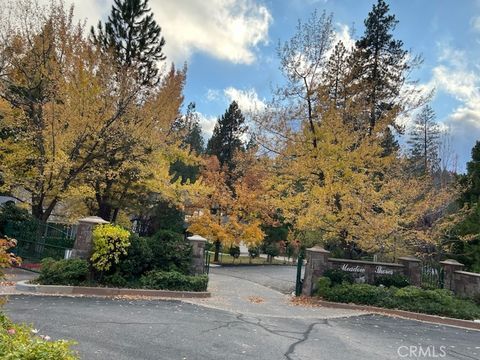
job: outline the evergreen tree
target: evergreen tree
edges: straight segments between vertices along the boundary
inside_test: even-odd
[[[401,88],[405,82],[408,71],[413,65],[408,60],[409,51],[403,50],[403,41],[394,39],[392,33],[398,22],[393,14],[389,14],[389,7],[384,0],[378,0],[377,4],[373,6],[372,10],[364,22],[365,26],[365,33],[356,43],[352,61],[353,67],[352,74],[357,92],[365,106],[366,110],[364,121],[369,134],[373,133],[378,122],[389,112],[401,106],[399,98]],[[397,127],[394,122],[395,116],[390,116],[388,120],[390,126]],[[385,143],[393,143],[388,139]],[[387,130],[386,137],[390,136]]]
[[[235,100],[233,101],[222,117],[216,123],[212,136],[208,142],[207,147],[207,154],[217,156],[221,166],[225,166],[231,173],[235,167],[234,162],[234,155],[236,151],[241,151],[245,149],[244,141],[242,140],[242,136],[246,133],[247,127],[245,124],[245,119]]]
[[[467,203],[472,204],[478,204],[480,197],[480,141],[477,141],[475,145],[472,149],[472,160],[467,163],[467,174],[461,177],[460,181],[465,189],[463,193],[460,201],[462,206]]]
[[[440,130],[439,126],[435,120],[435,112],[430,106],[426,105],[416,117],[415,122],[411,131],[409,140],[407,142],[410,146],[410,159],[411,159],[414,171],[424,175],[429,173],[432,174],[439,170],[439,152]]]
[[[148,6],[148,0],[114,0],[114,4],[107,21],[103,27],[100,21],[96,30],[92,26],[91,31],[94,42],[101,45],[105,50],[109,51],[113,50],[120,65],[130,68],[134,67],[138,73],[137,78],[141,85],[145,85],[149,84],[154,85],[158,83],[159,79],[159,71],[157,63],[166,59],[162,51],[165,44],[165,40],[161,35],[161,28],[156,22],[150,8]]]
[[[326,70],[324,74],[324,85],[326,86],[328,98],[338,107],[344,107],[346,99],[346,84],[348,73],[348,53],[342,41],[339,41],[335,46],[327,64]]]
[[[183,142],[184,144],[189,146],[191,150],[198,154],[202,154],[205,149],[205,145],[204,140],[202,136],[202,130],[199,123],[199,117],[196,111],[195,103],[191,102],[187,108],[187,113],[185,117],[185,123],[184,125],[186,133]]]

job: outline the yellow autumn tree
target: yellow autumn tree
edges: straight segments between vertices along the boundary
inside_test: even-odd
[[[261,229],[263,215],[265,211],[265,202],[261,203],[263,191],[261,187],[263,183],[262,172],[255,173],[255,169],[260,169],[260,164],[255,165],[248,162],[247,157],[252,157],[252,153],[240,153],[236,155],[237,164],[235,182],[230,186],[232,176],[227,176],[225,167],[221,167],[218,159],[214,156],[208,157],[205,161],[205,167],[202,173],[202,182],[208,190],[204,195],[197,198],[193,207],[195,211],[189,219],[189,232],[199,234],[215,243],[215,256],[214,261],[218,261],[218,256],[221,244],[226,247],[238,245],[242,242],[249,247],[259,246],[265,235]],[[246,166],[246,161],[251,165]]]

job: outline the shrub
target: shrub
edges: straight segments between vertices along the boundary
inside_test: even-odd
[[[125,279],[134,280],[132,279],[138,278],[147,271],[152,269],[153,252],[148,243],[147,239],[140,237],[133,233],[130,237],[130,245],[127,250],[127,254],[121,258],[117,267],[118,270]]]
[[[32,329],[26,326],[14,324],[4,315],[0,312],[0,358],[4,359],[19,360],[24,359],[47,360],[73,360],[78,359],[69,347],[74,344],[63,340],[55,341],[48,341],[41,335],[37,335],[33,334]]]
[[[402,288],[410,285],[409,279],[403,275],[399,274],[395,274],[393,275],[387,275],[376,278],[375,283],[376,286],[382,285],[386,287],[390,287],[393,286],[397,288]]]
[[[172,290],[183,291],[206,291],[208,284],[208,275],[190,276],[174,271],[167,272],[163,271],[152,271],[141,277],[140,282],[143,288],[152,289]]]
[[[275,244],[270,244],[265,247],[265,254],[269,255],[270,257],[274,257],[279,255],[279,249],[277,245]]]
[[[148,244],[152,252],[152,267],[157,270],[171,271],[170,270],[181,272],[185,274],[189,274],[192,254],[192,247],[184,238],[182,234],[167,230],[161,230],[148,239]]]
[[[329,269],[324,272],[323,276],[328,278],[331,280],[332,286],[341,285],[339,284],[345,283],[352,284],[354,281],[353,275],[348,272],[338,269]]]
[[[260,251],[258,247],[249,247],[248,250],[249,255],[251,259],[253,259],[259,256],[260,252]]]
[[[129,243],[130,232],[118,226],[109,224],[98,225],[94,228],[92,236],[93,238],[93,253],[91,257],[92,264],[94,268],[102,272],[110,270],[111,267],[118,263],[121,255],[126,255],[130,242]]]
[[[128,283],[127,279],[121,273],[117,272],[114,273],[106,276],[105,276],[102,281],[105,285],[108,285],[114,287],[121,287],[119,288],[127,287],[127,283]]]
[[[229,250],[229,255],[236,259],[240,256],[240,248],[241,247],[233,245],[235,246],[231,246]]]
[[[331,280],[329,278],[325,277],[321,277],[317,280],[317,284],[316,295],[321,296],[323,297],[328,291],[330,288],[332,284]]]
[[[0,280],[4,278],[4,274],[1,269],[7,268],[13,265],[21,263],[21,259],[10,252],[11,249],[15,247],[17,243],[16,240],[7,237],[3,238],[0,237]]]
[[[326,300],[347,303],[353,303],[405,310],[410,311],[472,320],[480,318],[480,307],[471,301],[457,298],[449,291],[444,289],[426,290],[413,286],[409,286],[399,289],[392,287],[388,288],[375,286],[366,284],[350,284],[344,283],[341,285],[330,287],[322,287],[321,296]]]
[[[40,276],[38,277],[38,281],[40,284],[51,285],[71,285],[73,286],[83,284],[87,279],[89,272],[88,262],[81,259],[65,259],[56,261],[50,258],[42,259],[42,264]]]

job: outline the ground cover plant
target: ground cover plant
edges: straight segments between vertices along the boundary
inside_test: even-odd
[[[424,289],[414,286],[407,286],[400,288],[393,286],[388,287],[383,285],[378,286],[366,284],[358,284],[346,282],[339,284],[335,284],[327,277],[321,277],[317,282],[317,288],[316,295],[328,301],[347,303],[351,303],[389,308],[450,317],[471,320],[480,319],[480,306],[471,300],[458,298],[451,291],[444,289]]]

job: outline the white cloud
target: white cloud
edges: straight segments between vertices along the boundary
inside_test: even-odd
[[[476,69],[469,65],[468,58],[465,52],[454,49],[445,44],[438,44],[441,50],[439,60],[440,64],[433,68],[431,81],[423,86],[426,88],[435,88],[437,94],[444,94],[450,96],[460,103],[453,111],[442,120],[442,126],[449,128],[454,142],[461,157],[460,167],[463,169],[463,163],[469,159],[470,150],[476,140],[480,139],[480,75]]]
[[[214,128],[217,120],[217,118],[213,116],[207,116],[201,113],[197,112],[197,113],[199,117],[199,123],[202,130],[202,134],[205,139],[209,139],[213,133]]]
[[[215,89],[208,89],[207,92],[206,97],[208,101],[215,101],[219,99],[220,98],[220,94],[219,90]]]
[[[266,44],[268,40],[268,30],[273,18],[268,9],[263,5],[258,4],[253,0],[179,0],[171,1],[151,0],[150,5],[161,28],[166,41],[165,54],[172,60],[176,62],[184,62],[196,51],[206,53],[216,58],[236,63],[250,64],[256,59],[254,48],[260,44]]]
[[[225,95],[230,102],[235,100],[238,104],[240,109],[245,113],[251,113],[264,110],[266,109],[266,105],[264,101],[258,97],[258,95],[255,90],[256,89],[251,88],[246,90],[241,90],[233,87],[229,87],[224,90]]]
[[[479,32],[480,32],[480,16],[476,16],[471,19],[471,25],[474,31]]]
[[[337,29],[334,34],[334,40],[333,44],[335,45],[338,41],[342,41],[343,44],[347,50],[349,50],[354,47],[355,43],[355,41],[352,37],[352,32],[349,26],[344,24],[338,23],[337,25]]]

